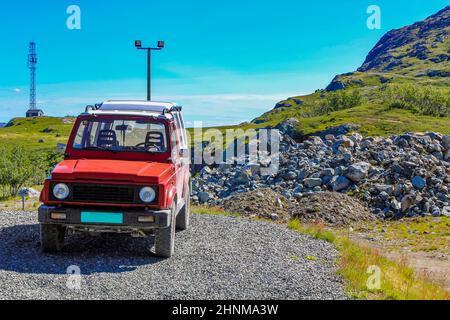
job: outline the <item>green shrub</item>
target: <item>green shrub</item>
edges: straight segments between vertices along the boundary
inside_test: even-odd
[[[60,156],[53,153],[49,153],[28,151],[21,147],[6,148],[0,148],[0,197],[4,197],[17,196],[18,191],[27,184],[34,185],[41,184],[49,172],[50,168],[58,161]]]
[[[394,108],[410,110],[418,114],[443,117],[450,117],[450,90],[448,89],[432,87],[427,87],[410,84],[391,84],[383,88],[383,99],[390,109]]]
[[[362,97],[359,90],[347,91],[349,90],[337,90],[339,91],[325,93],[324,96],[314,102],[314,106],[308,110],[305,115],[311,117],[324,115],[329,113],[335,111],[352,108],[358,106],[362,103]]]

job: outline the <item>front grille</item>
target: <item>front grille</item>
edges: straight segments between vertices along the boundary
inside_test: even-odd
[[[88,202],[111,203],[135,203],[135,186],[113,185],[107,185],[85,184],[73,184],[72,187],[72,201],[79,202]]]

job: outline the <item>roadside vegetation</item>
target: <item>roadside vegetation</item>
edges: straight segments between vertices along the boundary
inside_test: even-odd
[[[19,190],[23,187],[33,185],[40,185],[47,175],[51,167],[59,161],[60,155],[55,153],[47,152],[34,152],[26,149],[20,146],[9,147],[0,146],[0,154],[2,155],[0,158],[0,199],[4,200],[18,195]]]
[[[434,252],[448,254],[450,253],[450,218],[445,216],[440,217],[426,217],[405,219],[393,221],[376,221],[369,223],[360,224],[354,226],[355,231],[374,239],[382,246],[385,251],[395,251],[400,247],[415,252]]]
[[[363,299],[434,300],[449,300],[450,296],[440,284],[436,283],[427,276],[419,273],[405,263],[399,263],[388,259],[378,250],[353,240],[347,235],[345,231],[331,231],[321,224],[314,224],[306,225],[301,223],[297,220],[291,220],[288,224],[288,228],[331,243],[337,248],[340,253],[340,257],[338,261],[338,274],[344,277],[347,283],[347,292],[352,298]],[[376,266],[380,271],[381,280],[379,288],[373,289],[369,289],[367,283],[368,279],[371,275],[370,266]]]

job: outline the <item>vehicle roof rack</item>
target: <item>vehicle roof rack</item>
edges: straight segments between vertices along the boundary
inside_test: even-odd
[[[164,115],[167,113],[181,111],[183,108],[175,103],[169,102],[143,101],[124,100],[109,100],[99,104],[93,105],[87,105],[85,112],[90,113],[94,112],[99,111],[99,113],[104,112],[111,112],[118,111],[127,112],[125,111],[134,112],[143,112],[158,113]]]

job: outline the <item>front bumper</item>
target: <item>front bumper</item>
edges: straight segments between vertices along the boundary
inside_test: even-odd
[[[92,226],[118,228],[122,229],[126,228],[143,230],[152,229],[166,228],[170,226],[171,218],[171,210],[129,210],[119,210],[109,209],[105,210],[96,208],[85,208],[63,207],[57,207],[41,205],[38,210],[38,222],[44,224],[57,224],[71,226]],[[119,212],[123,214],[123,223],[119,224],[99,223],[83,223],[81,220],[81,213],[86,211],[91,212]],[[139,222],[137,218],[143,216],[150,216],[154,217],[154,222]],[[51,213],[63,213],[66,215],[66,219],[51,219]]]

